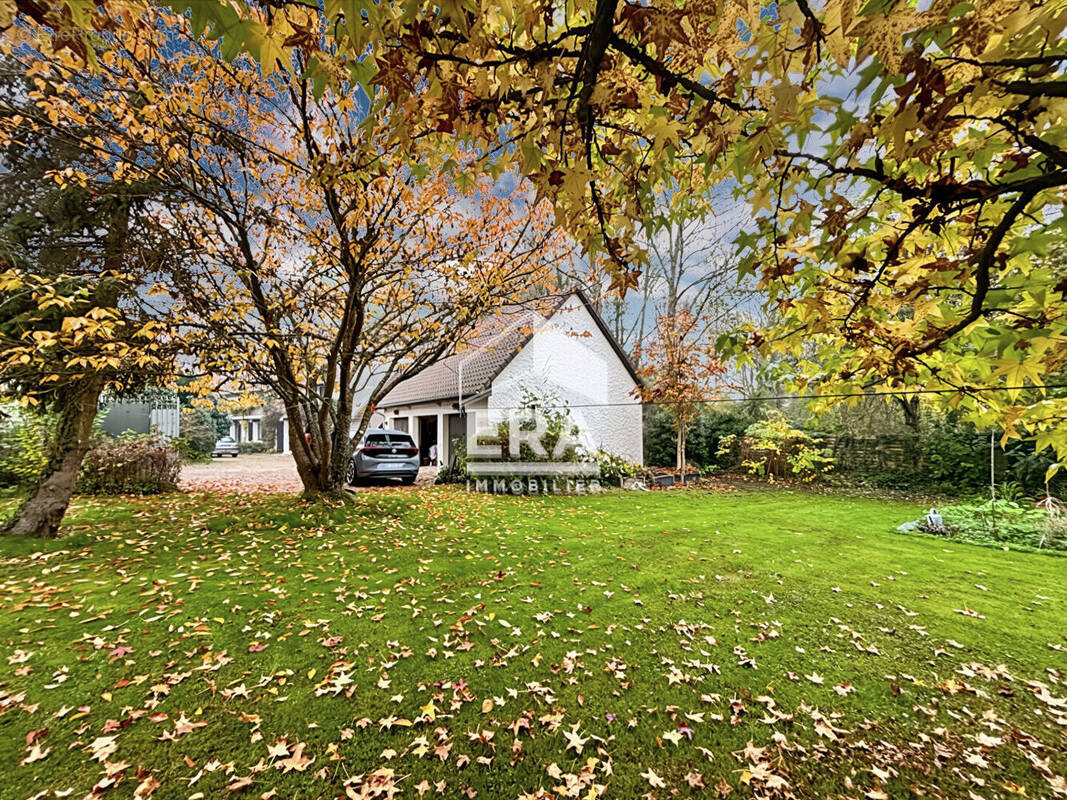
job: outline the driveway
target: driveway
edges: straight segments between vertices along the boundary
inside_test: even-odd
[[[242,455],[237,458],[212,459],[210,463],[194,463],[183,465],[180,482],[181,489],[188,491],[213,491],[227,493],[298,493],[303,490],[292,455],[271,453]],[[432,485],[437,472],[436,468],[423,467],[416,481],[416,486]],[[355,491],[374,491],[376,487],[361,487]],[[395,484],[385,483],[384,487]]]

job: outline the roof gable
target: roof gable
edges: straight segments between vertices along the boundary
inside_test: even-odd
[[[457,351],[431,365],[416,375],[397,384],[379,403],[379,408],[472,398],[488,390],[494,380],[526,345],[538,330],[557,314],[571,295],[577,296],[585,306],[601,334],[606,338],[634,381],[641,383],[629,359],[583,291],[577,288],[557,295],[550,295],[522,304],[507,306],[481,322]]]

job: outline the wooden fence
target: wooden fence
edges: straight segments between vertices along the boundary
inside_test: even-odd
[[[915,472],[923,467],[923,456],[918,437],[905,435],[884,436],[872,438],[861,438],[846,436],[815,435],[811,438],[820,446],[829,450],[835,460],[833,470],[837,473],[860,472]],[[793,473],[788,459],[796,443],[787,442],[778,453],[753,448],[753,440],[743,437],[735,446],[734,452],[736,463],[752,460],[766,460],[768,474],[777,477],[788,477]]]

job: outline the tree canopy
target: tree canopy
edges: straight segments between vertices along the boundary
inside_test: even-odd
[[[667,195],[688,210],[705,192],[670,193],[697,175],[704,186],[729,185],[752,212],[753,226],[739,237],[740,271],[759,277],[773,325],[733,337],[737,353],[787,352],[797,389],[828,395],[882,388],[932,390],[979,422],[1000,424],[1009,435],[1028,434],[1067,453],[1067,403],[1049,388],[1067,361],[1062,269],[1048,257],[1049,243],[1062,236],[1067,164],[1066,0],[947,0],[789,1],[778,3],[633,3],[617,0],[532,5],[486,0],[392,3],[252,4],[173,0],[227,57],[248,51],[269,72],[299,68],[317,92],[346,81],[393,105],[390,137],[402,146],[433,140],[445,155],[473,148],[491,176],[515,169],[555,210],[556,221],[613,268],[618,289],[635,286],[644,260],[640,232],[663,221],[654,201]],[[70,0],[49,4],[15,0],[22,29],[47,27],[64,35],[49,40],[67,59],[87,58],[82,33],[136,23],[104,4]]]

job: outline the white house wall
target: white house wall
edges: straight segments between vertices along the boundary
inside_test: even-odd
[[[573,294],[507,365],[493,382],[488,406],[492,415],[506,415],[508,409],[521,407],[525,389],[540,397],[553,395],[571,410],[571,415],[587,445],[639,464],[643,464],[643,420],[640,402],[633,394],[635,381],[581,300]]]

